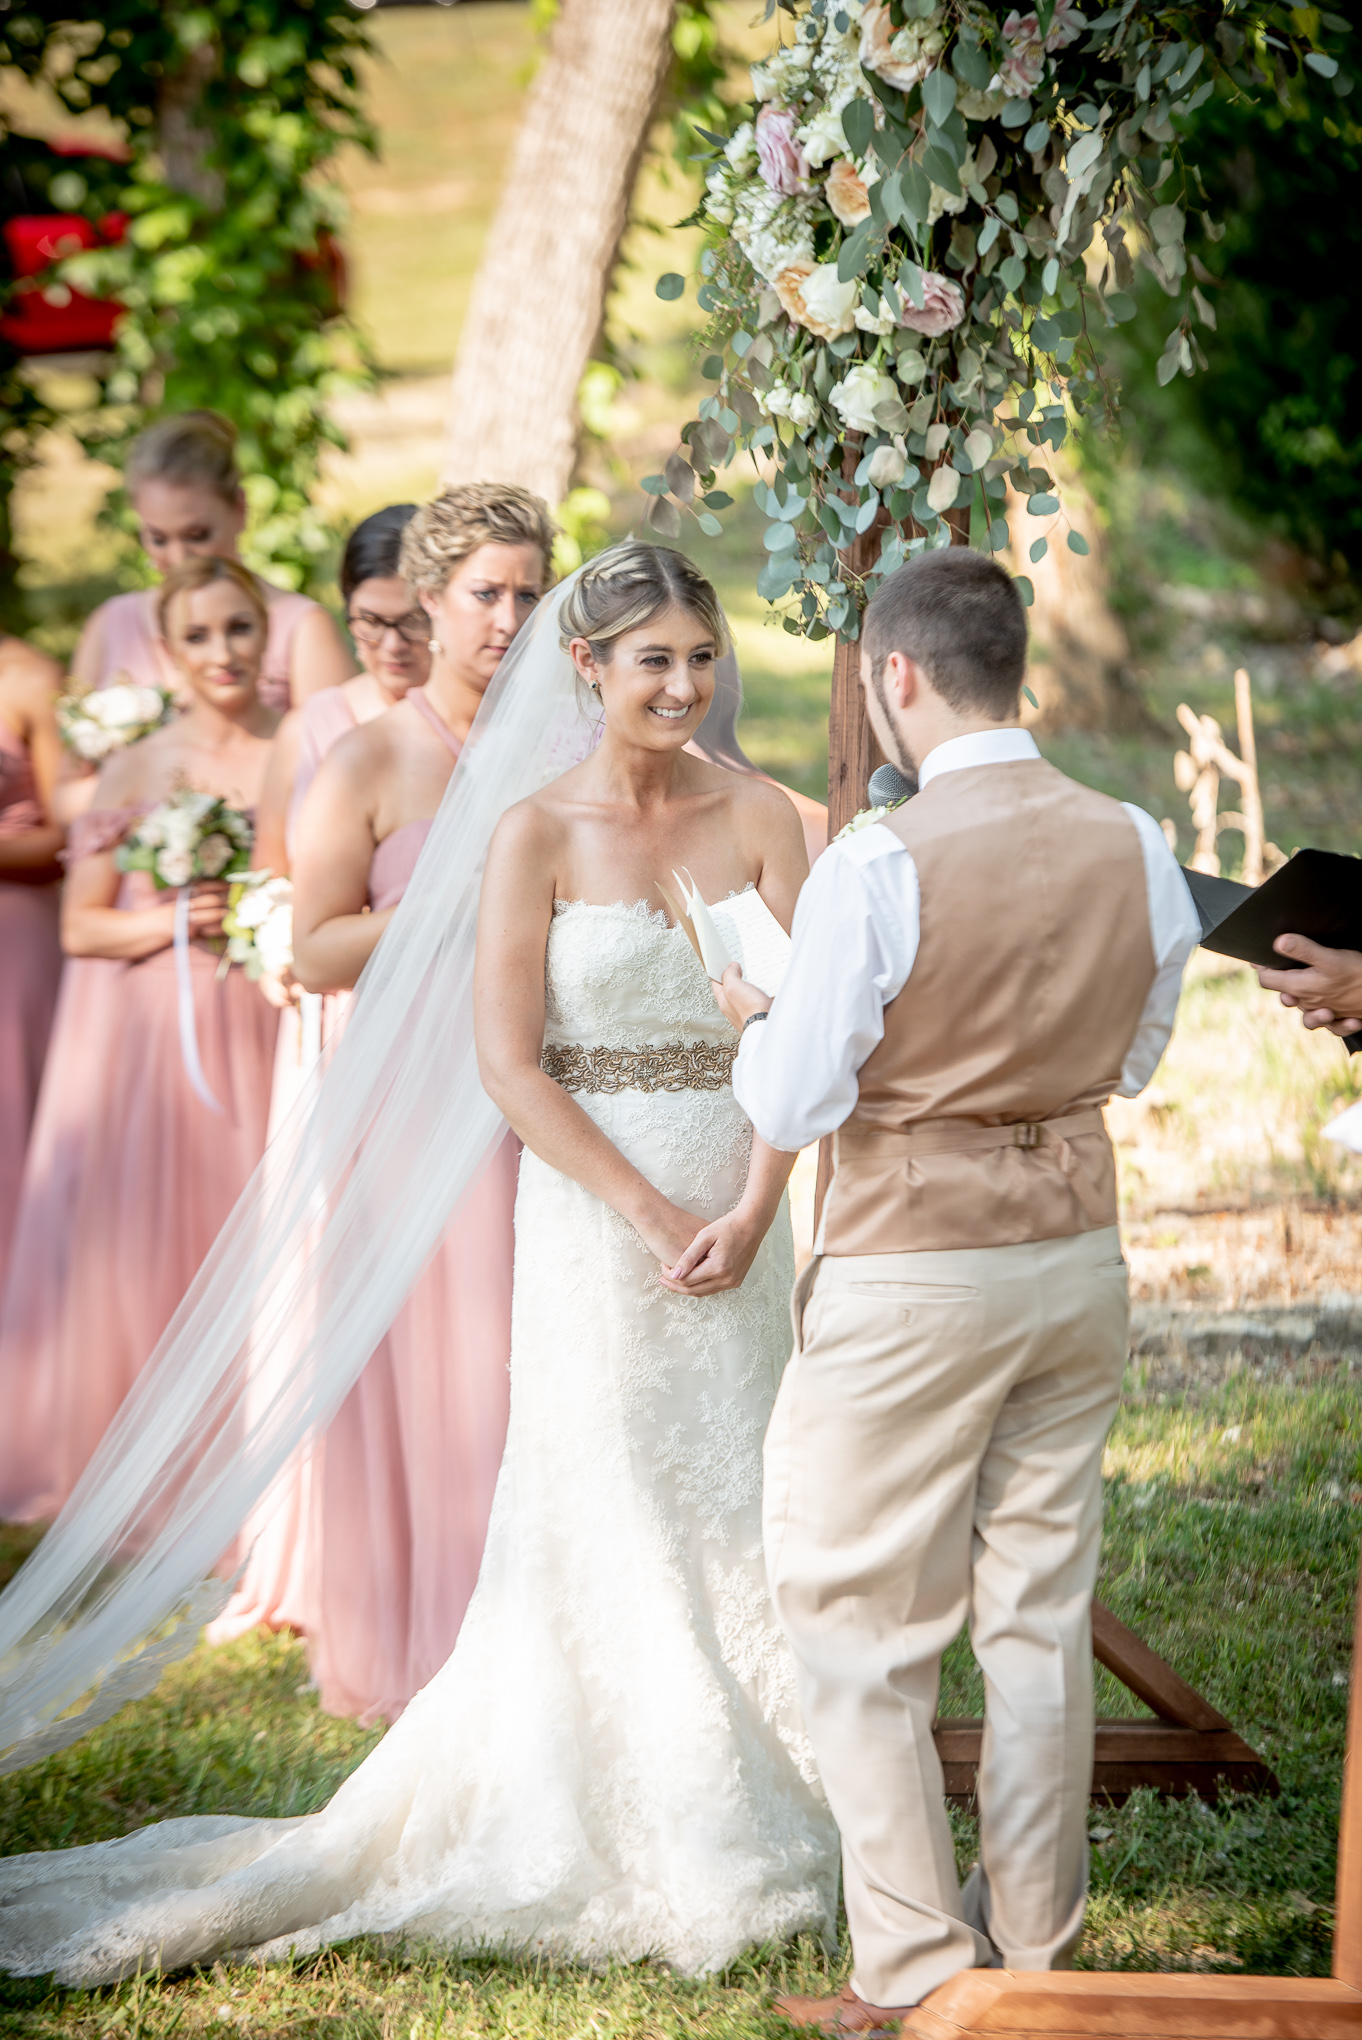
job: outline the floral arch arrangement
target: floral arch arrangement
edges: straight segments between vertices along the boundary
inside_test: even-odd
[[[1075,413],[1112,413],[1116,399],[1102,370],[1101,333],[1135,314],[1134,264],[1147,268],[1174,302],[1160,380],[1203,366],[1195,325],[1215,325],[1209,276],[1188,236],[1218,239],[1183,123],[1216,90],[1239,94],[1329,92],[1337,133],[1354,82],[1339,62],[1350,25],[1336,14],[1261,0],[1178,6],[1127,0],[1087,19],[1072,0],[1042,0],[1026,15],[963,0],[767,0],[777,45],[751,72],[753,98],[726,136],[704,128],[706,191],[692,222],[706,226],[698,304],[709,317],[703,375],[715,384],[662,474],[645,478],[653,529],[675,537],[688,508],[712,536],[732,498],[716,485],[718,469],[744,448],[770,462],[756,494],[768,521],[759,593],[782,608],[788,631],[855,638],[862,606],[877,580],[919,549],[970,540],[999,551],[1014,538],[1037,561],[1066,522],[1046,454],[1062,446]],[[659,279],[659,296],[680,298],[686,280],[675,272]],[[1071,528],[1066,543],[1083,554],[1088,542]]]

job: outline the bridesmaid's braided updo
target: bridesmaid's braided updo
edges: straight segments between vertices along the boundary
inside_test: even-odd
[[[633,538],[609,547],[588,562],[563,603],[560,615],[560,639],[565,650],[574,638],[586,640],[598,665],[609,664],[615,643],[628,632],[640,627],[674,602],[691,613],[713,634],[716,657],[726,650],[729,638],[721,604],[712,585],[683,553]]]

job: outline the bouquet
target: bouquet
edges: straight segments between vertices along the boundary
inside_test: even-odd
[[[292,965],[292,883],[286,878],[273,876],[266,870],[248,872],[230,886],[228,910],[222,923],[227,942],[224,965],[239,964],[252,982],[266,976],[281,983]]]
[[[105,688],[64,695],[56,702],[56,715],[62,740],[73,754],[87,762],[100,763],[112,753],[140,739],[168,721],[178,711],[174,696],[165,688],[122,680]]]
[[[1089,542],[1065,524],[1053,457],[1080,416],[1102,423],[1115,399],[1101,360],[1102,335],[1135,316],[1137,263],[1172,301],[1158,381],[1205,366],[1196,331],[1214,329],[1215,246],[1226,230],[1208,212],[1189,120],[1213,92],[1281,95],[1324,112],[1354,81],[1339,69],[1348,23],[1339,15],[1255,0],[1202,12],[1128,0],[1085,16],[1071,0],[1038,0],[1033,12],[983,0],[782,0],[766,9],[774,46],[751,70],[751,97],[723,134],[703,127],[705,191],[690,223],[705,229],[697,302],[709,319],[700,371],[712,386],[661,473],[643,478],[654,532],[679,537],[685,511],[712,537],[734,498],[716,485],[716,471],[744,448],[764,461],[754,497],[767,522],[759,594],[783,608],[785,629],[812,638],[858,635],[860,609],[879,579],[922,548],[966,540],[1039,561],[1056,538],[1081,555]],[[687,279],[670,271],[655,286],[663,300],[680,299]]]
[[[231,879],[249,872],[254,830],[250,818],[220,797],[183,787],[150,811],[114,853],[116,865],[122,871],[147,871],[159,889],[183,888],[198,880]]]

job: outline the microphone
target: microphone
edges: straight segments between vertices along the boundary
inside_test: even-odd
[[[870,802],[876,806],[886,806],[914,795],[919,791],[916,775],[906,775],[891,763],[884,763],[869,777],[868,790]]]

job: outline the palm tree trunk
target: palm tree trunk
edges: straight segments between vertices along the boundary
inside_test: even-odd
[[[454,372],[444,471],[447,484],[482,479],[522,484],[556,504],[569,489],[577,443],[576,391],[600,328],[605,300],[647,133],[669,65],[673,0],[564,0],[549,51],[530,92],[509,176],[479,267]]]

